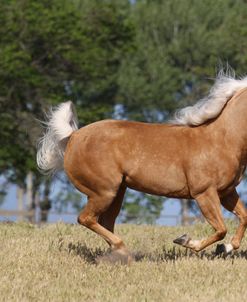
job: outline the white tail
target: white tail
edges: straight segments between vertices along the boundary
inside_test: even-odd
[[[63,169],[63,160],[65,148],[67,144],[68,139],[74,131],[78,129],[78,124],[76,115],[73,103],[70,101],[58,105],[54,110],[52,108],[48,116],[48,121],[43,123],[46,125],[46,129],[45,134],[41,138],[38,145],[37,158],[37,164],[41,171],[47,174],[52,174],[59,170]]]

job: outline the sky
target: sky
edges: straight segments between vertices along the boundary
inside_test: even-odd
[[[171,215],[179,216],[181,210],[179,201],[175,199],[170,199],[164,202],[164,206],[162,211],[161,216],[156,223],[159,225],[175,226],[179,223],[179,219],[174,217],[167,217]],[[0,210],[3,209],[10,210],[17,209],[16,190],[16,186],[13,185],[9,187],[8,193],[3,204],[0,206]],[[48,222],[51,223],[61,222],[70,223],[77,223],[77,214],[75,213],[70,215],[64,214],[54,213],[53,209],[51,214],[49,214]],[[15,221],[18,219],[14,216],[8,217],[4,217],[0,216],[0,221]],[[238,187],[238,191],[241,192],[246,191],[246,184],[242,182]],[[56,195],[60,189],[58,184],[52,187],[52,195]],[[234,216],[228,213],[227,211],[223,210],[224,216],[228,218]],[[74,211],[71,207],[67,211],[73,213]]]
[[[161,225],[165,225],[174,226],[177,224],[177,219],[173,217],[164,217],[164,215],[168,216],[173,215],[179,215],[180,211],[180,203],[176,200],[170,200],[164,203],[164,207],[161,215],[162,217],[157,220],[157,224]],[[0,211],[1,209],[10,210],[16,210],[17,208],[16,190],[16,186],[13,185],[9,187],[8,193],[3,204],[0,207]],[[76,213],[72,215],[59,214],[59,213],[55,214],[53,210],[52,211],[53,213],[49,215],[48,221],[49,223],[53,223],[61,221],[68,223],[77,223],[77,215]],[[0,221],[5,221],[7,220],[16,221],[17,218],[14,216],[8,217],[4,217],[0,216]],[[59,190],[59,185],[55,186],[57,187],[53,187],[52,194],[52,195],[56,195]],[[72,213],[75,211],[71,208],[70,207],[67,211]]]

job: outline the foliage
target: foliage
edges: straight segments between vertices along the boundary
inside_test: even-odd
[[[123,211],[121,214],[121,222],[138,223],[145,223],[154,224],[159,217],[163,207],[162,197],[155,196],[142,193],[141,192],[127,191],[124,204]]]
[[[117,90],[117,73],[123,53],[127,51],[128,45],[132,38],[132,27],[125,19],[126,4],[119,3],[118,10],[113,1],[64,1],[56,0],[39,2],[35,1],[14,0],[0,3],[0,34],[2,38],[0,42],[0,103],[1,107],[0,148],[0,170],[9,181],[25,187],[25,179],[29,169],[34,171],[36,185],[41,184],[44,180],[36,169],[35,158],[37,138],[40,133],[40,127],[35,119],[44,119],[43,110],[68,98],[72,99],[76,105],[80,122],[85,124],[111,116],[114,108],[114,101]]]
[[[5,196],[6,196],[6,191],[2,190],[0,190],[0,206],[3,204]]]
[[[228,62],[240,75],[246,72],[245,62],[247,58],[246,37],[247,20],[245,1],[219,0],[193,1],[167,0],[165,1],[137,1],[132,10],[131,19],[136,29],[135,48],[127,54],[121,70],[119,82],[122,97],[121,101],[125,106],[128,117],[141,120],[158,121],[166,119],[171,112],[179,106],[194,102],[206,94],[212,82],[207,80],[215,76],[215,71],[221,62]]]
[[[45,181],[36,169],[35,158],[37,139],[41,131],[37,119],[43,119],[43,110],[64,100],[71,99],[77,107],[80,124],[84,125],[100,119],[112,117],[134,119],[152,122],[157,121],[163,122],[180,106],[191,104],[204,95],[212,83],[216,68],[220,62],[228,62],[240,75],[246,73],[247,53],[247,19],[246,0],[223,0],[187,1],[173,0],[159,1],[139,0],[135,1],[121,0],[68,0],[48,0],[38,1],[12,0],[0,2],[0,173],[13,183],[25,187],[26,176],[31,169],[34,176],[34,190],[41,191]],[[158,216],[161,204],[159,200],[137,194],[135,202],[133,195],[126,199],[125,217],[138,214],[142,216],[151,211],[151,220]],[[66,204],[69,197],[77,201],[77,196],[64,196],[60,199]]]
[[[52,104],[56,104],[70,97],[78,106],[79,119],[84,124],[110,116],[113,109],[114,98],[117,90],[116,73],[122,54],[128,47],[127,41],[131,40],[132,27],[124,21],[124,17],[122,11],[116,11],[115,5],[108,1],[100,3],[96,1],[64,1],[56,0],[39,2],[38,1],[17,1],[1,2],[0,17],[0,33],[2,37],[0,44],[0,93],[2,126],[0,132],[1,142],[1,170],[11,170],[15,175],[24,177],[26,170],[35,168],[34,156],[38,131],[38,126],[33,117],[43,119],[43,109]],[[14,137],[16,144],[12,146]]]
[[[68,183],[64,183],[62,187],[58,193],[53,198],[53,209],[59,213],[70,211],[71,213],[71,208],[77,212],[75,213],[79,213],[85,205],[86,203],[86,196],[76,191],[72,185]]]

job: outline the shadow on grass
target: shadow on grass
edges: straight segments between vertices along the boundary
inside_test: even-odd
[[[229,254],[216,254],[216,253],[212,251],[212,252],[203,251],[198,253],[192,251],[188,249],[181,250],[174,247],[173,249],[167,250],[164,248],[162,253],[156,255],[152,254],[137,252],[135,256],[136,261],[140,261],[147,260],[155,262],[174,262],[178,260],[194,258],[195,259],[210,260],[212,261],[216,259],[232,260],[232,261],[236,259],[247,259],[247,251],[235,251]]]
[[[80,256],[81,258],[87,262],[92,264],[96,264],[96,258],[101,256],[104,255],[105,251],[99,248],[95,249],[88,248],[85,244],[82,244],[78,242],[77,244],[71,243],[69,243],[68,248],[69,253],[73,253],[72,252],[76,255]]]
[[[195,259],[210,260],[212,261],[216,259],[221,259],[233,261],[236,259],[247,259],[247,251],[235,251],[227,255],[223,254],[219,255],[212,251],[212,252],[203,251],[198,253],[192,252],[191,250],[187,249],[182,250],[175,247],[174,248],[167,250],[164,248],[162,253],[152,254],[150,253],[136,252],[132,254],[136,262],[148,261],[153,262],[174,262],[178,260],[189,259],[193,258]],[[69,243],[68,248],[69,253],[73,253],[81,257],[85,261],[92,264],[97,264],[97,258],[101,256],[109,254],[111,250],[106,251],[99,248],[95,249],[88,248],[85,244],[78,243],[77,244]]]

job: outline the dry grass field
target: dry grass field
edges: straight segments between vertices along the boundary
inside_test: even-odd
[[[172,243],[173,239],[186,232],[196,239],[211,233],[209,225],[203,224],[187,227],[171,227],[124,225],[119,225],[116,230],[122,237],[136,256],[136,262],[129,266],[101,264],[95,266],[95,257],[107,251],[107,245],[94,234],[77,225],[67,225],[60,223],[40,227],[21,223],[16,224],[0,223],[0,301],[67,301],[91,301],[119,301],[123,302],[132,301],[195,301],[206,302],[225,301],[230,302],[247,301],[247,240],[245,239],[240,250],[226,257],[215,256],[213,249],[208,249],[204,252],[194,254],[176,246]],[[227,225],[231,234],[234,230],[235,224],[229,221]],[[230,238],[229,234],[226,239]]]

